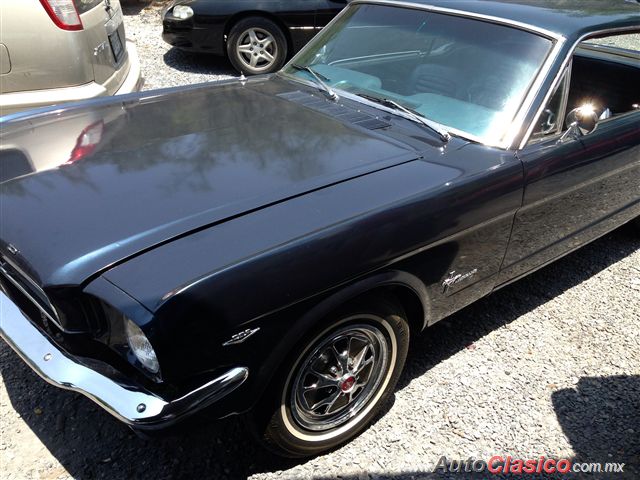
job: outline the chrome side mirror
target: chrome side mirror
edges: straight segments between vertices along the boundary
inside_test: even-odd
[[[568,130],[563,134],[562,139],[563,139],[569,136],[576,138],[587,135],[595,130],[598,122],[598,116],[592,105],[586,104],[572,110],[567,114],[565,124],[568,125]]]

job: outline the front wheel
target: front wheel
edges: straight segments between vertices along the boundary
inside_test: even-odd
[[[295,457],[314,455],[330,449],[352,438],[367,426],[394,389],[405,361],[409,342],[409,330],[402,307],[392,302],[373,299],[346,309],[334,317],[330,325],[310,337],[294,357],[269,404],[271,408],[264,409],[269,419],[260,436],[270,449],[281,455]]]
[[[230,30],[227,43],[227,55],[234,68],[240,72],[251,75],[275,72],[283,66],[287,56],[287,41],[281,29],[271,20],[260,17],[249,17],[238,22]]]

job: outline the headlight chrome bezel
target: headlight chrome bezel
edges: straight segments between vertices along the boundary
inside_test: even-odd
[[[142,367],[147,371],[154,375],[160,375],[160,365],[154,349],[152,345],[140,327],[127,317],[123,316],[125,334],[130,351]]]
[[[193,17],[194,13],[193,9],[187,5],[179,4],[172,7],[171,12],[172,17],[179,20],[187,20]]]

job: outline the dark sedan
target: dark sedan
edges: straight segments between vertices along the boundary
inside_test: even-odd
[[[410,337],[465,306],[628,222],[640,222],[640,52],[611,46],[620,37],[632,48],[640,30],[640,9],[630,2],[542,2],[484,1],[419,3],[355,0],[277,74],[130,95],[5,117],[0,122],[2,143],[20,149],[53,125],[77,147],[72,154],[53,148],[46,168],[0,184],[0,299],[2,336],[36,372],[53,384],[83,393],[137,431],[159,430],[205,409],[220,417],[243,413],[266,446],[285,456],[315,455],[350,439],[368,425],[392,393],[404,366]],[[102,117],[100,136],[78,135],[79,119],[92,126]]]
[[[281,68],[287,60],[303,46],[347,4],[346,0],[176,0],[168,5],[163,12],[163,39],[173,46],[190,51],[209,53],[228,57],[235,69],[247,75],[275,72]]]

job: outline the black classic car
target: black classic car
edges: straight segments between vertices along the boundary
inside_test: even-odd
[[[77,136],[79,118],[94,126],[98,117],[106,118],[99,137],[81,134],[72,153],[54,149],[57,165],[0,183],[1,335],[38,374],[55,385],[80,392],[138,431],[160,430],[204,409],[219,417],[243,413],[257,434],[273,451],[291,456],[314,455],[346,441],[364,429],[392,393],[405,361],[410,337],[470,303],[572,251],[640,215],[640,8],[629,2],[547,2],[453,1],[405,2],[355,0],[278,73],[209,84],[140,93],[4,117],[0,122],[2,144],[38,142],[37,132],[55,123],[61,135]]]
[[[283,64],[344,8],[348,0],[174,0],[162,11],[163,29],[162,37],[167,43],[184,50],[227,56],[236,70],[248,75],[271,73],[280,69]]]

